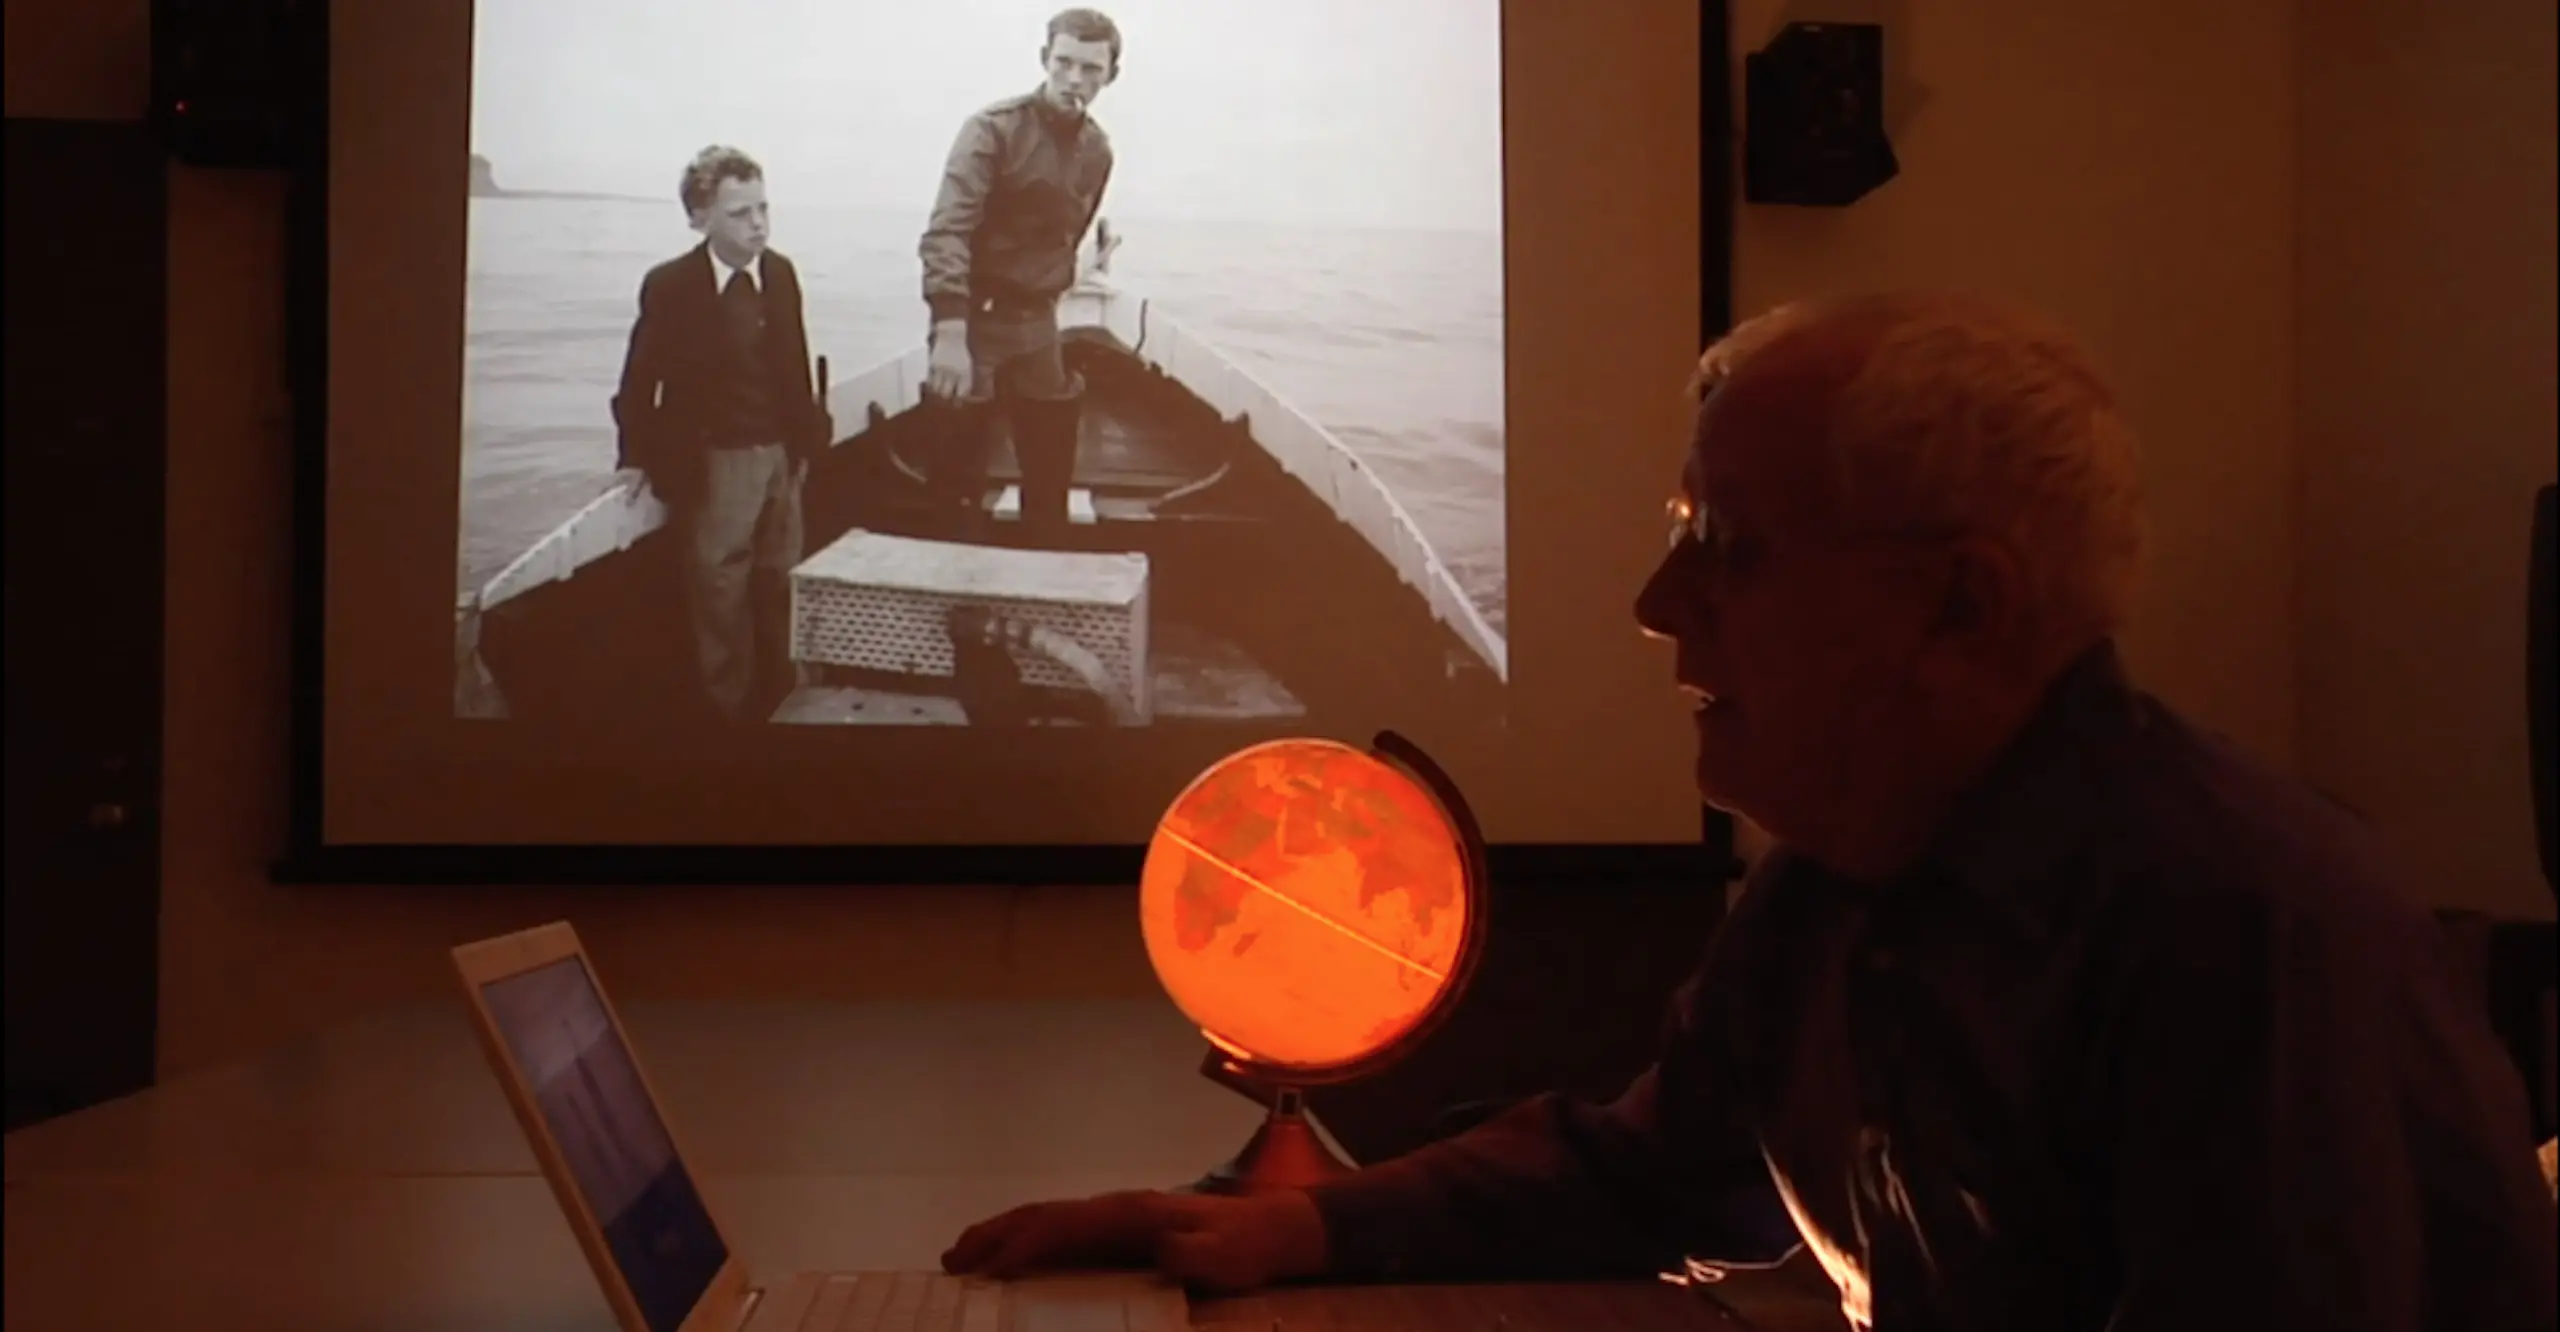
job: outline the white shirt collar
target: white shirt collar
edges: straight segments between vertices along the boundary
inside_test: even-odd
[[[706,246],[706,253],[710,258],[715,280],[715,290],[725,291],[732,274],[740,270],[721,259],[716,252]],[[743,267],[753,286],[760,292],[763,286],[761,270],[761,253]]]

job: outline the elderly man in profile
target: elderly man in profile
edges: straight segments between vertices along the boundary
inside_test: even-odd
[[[2135,436],[2081,351],[2040,321],[1990,303],[1921,294],[1791,306],[1741,326],[1702,359],[1695,433],[1672,505],[1669,550],[1636,601],[1641,626],[1674,646],[1674,678],[1693,703],[1701,791],[1778,839],[1670,1014],[1657,1063],[1606,1106],[1542,1097],[1468,1132],[1309,1191],[1238,1200],[1135,1192],[1021,1208],[969,1229],[945,1258],[952,1269],[1004,1274],[1057,1265],[1150,1263],[1201,1288],[1231,1290],[1296,1279],[1632,1276],[1811,1249],[1858,1328],[2158,1332],[2220,1329],[2421,1332],[2553,1326],[2555,1214],[2535,1169],[2521,1082],[2441,955],[2430,917],[2400,894],[2369,832],[2347,815],[2191,724],[2129,682],[2114,641],[2134,599],[2144,548]]]

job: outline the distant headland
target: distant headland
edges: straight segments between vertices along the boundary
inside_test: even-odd
[[[623,202],[658,202],[643,196],[606,192],[513,189],[499,185],[491,161],[482,155],[473,152],[469,157],[469,195],[474,198],[491,198],[601,200]]]

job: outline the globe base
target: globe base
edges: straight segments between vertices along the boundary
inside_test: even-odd
[[[1191,1190],[1208,1195],[1245,1196],[1305,1187],[1350,1174],[1354,1168],[1329,1146],[1309,1117],[1300,1092],[1293,1088],[1280,1088],[1268,1116],[1239,1153],[1194,1184]]]

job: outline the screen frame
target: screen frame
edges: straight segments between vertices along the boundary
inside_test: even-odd
[[[287,194],[286,371],[293,404],[290,605],[289,797],[285,846],[268,871],[275,884],[507,886],[551,885],[1130,886],[1137,882],[1145,848],[1135,844],[846,844],[824,845],[334,843],[324,833],[326,525],[329,438],[330,238],[328,3],[313,5],[309,76],[298,83]],[[1699,0],[1701,285],[1697,342],[1702,346],[1731,327],[1735,184],[1730,0]],[[1698,841],[1631,843],[1493,842],[1486,847],[1488,875],[1496,882],[1657,883],[1670,879],[1720,884],[1740,876],[1733,818],[1702,804]]]
[[[646,1318],[614,1258],[600,1220],[594,1214],[571,1171],[565,1155],[486,1003],[485,986],[570,959],[580,966],[668,1136],[676,1158],[692,1175],[691,1159],[598,973],[572,926],[562,920],[505,936],[460,945],[451,953],[477,1035],[560,1205],[569,1215],[578,1240],[622,1327],[638,1332],[647,1327]],[[679,1332],[703,1332],[733,1324],[749,1293],[748,1271],[699,1178],[694,1188],[723,1250],[725,1259],[688,1312]]]

